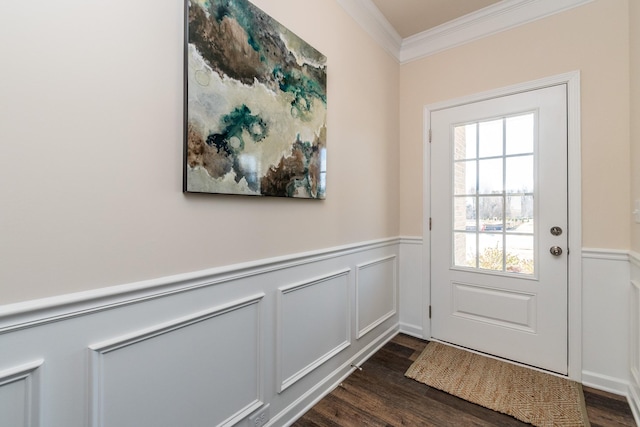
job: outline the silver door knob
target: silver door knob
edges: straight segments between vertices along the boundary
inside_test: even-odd
[[[562,249],[558,246],[552,246],[550,249],[550,253],[554,256],[559,256],[563,253]]]
[[[551,226],[550,233],[554,236],[560,236],[563,232],[562,228],[557,226],[553,226],[552,228]]]

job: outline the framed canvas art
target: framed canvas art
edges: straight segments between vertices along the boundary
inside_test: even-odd
[[[326,57],[247,0],[186,0],[185,93],[185,131],[184,192],[215,193],[321,199],[326,197]]]

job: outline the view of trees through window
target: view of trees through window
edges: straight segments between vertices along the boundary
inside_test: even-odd
[[[453,227],[454,265],[488,270],[527,274],[534,274],[534,217],[535,213],[534,186],[534,157],[535,113],[528,113],[515,116],[492,119],[487,121],[463,124],[454,128]]]

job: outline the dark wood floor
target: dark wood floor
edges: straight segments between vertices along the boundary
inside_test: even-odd
[[[427,342],[412,337],[400,334],[388,343],[362,366],[362,371],[357,371],[292,425],[296,427],[319,427],[350,426],[357,427],[370,426],[377,427],[406,426],[521,426],[528,425],[513,418],[476,405],[404,377],[404,373],[422,351]],[[625,398],[585,387],[584,391],[589,419],[593,427],[635,426],[631,411]]]

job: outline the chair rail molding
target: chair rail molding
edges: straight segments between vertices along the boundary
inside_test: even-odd
[[[12,426],[60,425],[67,427],[109,427],[146,424],[243,426],[261,411],[271,417],[268,425],[288,425],[373,354],[399,331],[398,268],[400,237],[385,238],[183,274],[0,307],[0,411]],[[357,301],[366,303],[361,325],[368,327],[366,335],[357,338]]]
[[[176,294],[245,279],[287,268],[301,267],[313,263],[342,257],[368,250],[393,246],[399,243],[399,237],[393,237],[362,242],[312,251],[241,263],[143,281],[29,301],[0,306],[0,334],[12,331],[46,324],[137,303],[143,302]]]

